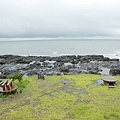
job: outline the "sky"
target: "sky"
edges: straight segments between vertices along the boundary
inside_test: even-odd
[[[120,0],[0,0],[0,38],[17,38],[15,39],[24,38],[120,38]]]

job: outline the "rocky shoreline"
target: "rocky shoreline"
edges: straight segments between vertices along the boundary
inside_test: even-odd
[[[69,55],[53,57],[47,56],[27,56],[9,55],[0,55],[0,78],[6,78],[11,75],[15,73],[21,73],[25,76],[28,76],[37,75],[37,73],[41,70],[45,71],[44,72],[44,75],[54,75],[73,74],[82,74],[84,73],[89,74],[87,73],[96,74],[107,74],[116,75],[120,75],[120,63],[119,59],[111,59],[102,55],[87,55],[83,56],[77,55]]]

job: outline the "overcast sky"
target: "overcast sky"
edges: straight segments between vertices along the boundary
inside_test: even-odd
[[[48,37],[46,38],[53,37],[57,38],[55,37],[71,38],[69,37],[76,38],[81,38],[85,37],[90,38],[120,38],[120,0],[0,0],[0,38],[31,38]]]

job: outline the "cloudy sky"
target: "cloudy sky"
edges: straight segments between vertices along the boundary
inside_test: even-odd
[[[54,38],[105,38],[120,38],[120,0],[0,0],[0,38]]]

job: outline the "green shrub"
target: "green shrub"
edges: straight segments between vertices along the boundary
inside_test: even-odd
[[[9,79],[13,79],[13,81],[16,80],[18,80],[20,83],[23,77],[23,74],[19,73],[16,73],[14,74],[10,76],[9,75]]]
[[[19,80],[15,80],[14,83],[14,84],[18,86],[18,91],[21,91],[27,87],[27,85],[31,82],[27,79],[23,79],[20,83]]]

